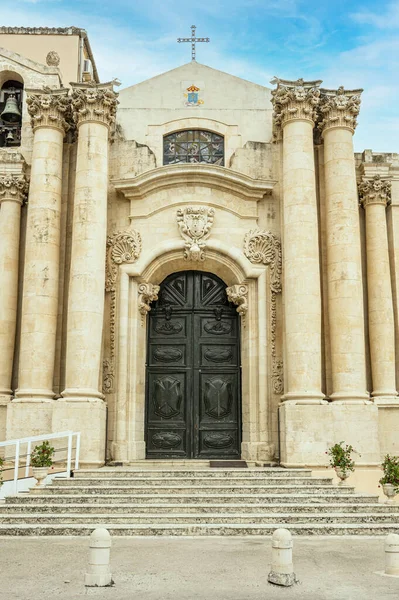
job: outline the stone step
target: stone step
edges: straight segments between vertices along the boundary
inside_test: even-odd
[[[143,524],[153,526],[167,524],[253,524],[293,524],[306,523],[310,524],[319,523],[347,523],[353,525],[359,523],[392,523],[393,514],[384,512],[379,514],[365,513],[350,514],[332,513],[282,514],[282,512],[270,515],[256,513],[250,514],[232,513],[202,514],[204,513],[178,514],[173,513],[165,514],[140,514],[136,513],[119,515],[111,514],[81,514],[77,513],[59,514],[48,514],[32,513],[28,515],[12,514],[0,517],[0,524],[17,525],[21,523],[32,524],[65,524],[70,525],[81,524],[102,525],[105,521],[109,524],[121,524],[128,525]]]
[[[83,469],[74,471],[74,478],[86,478],[88,477],[97,479],[102,478],[139,478],[166,477],[164,478],[177,477],[215,478],[226,477],[242,478],[263,476],[275,478],[280,477],[284,478],[291,477],[301,477],[311,478],[312,471],[307,469],[265,468],[241,469],[226,469],[222,468],[212,469],[186,469],[182,468],[178,469],[142,469],[110,468],[105,467],[98,469]]]
[[[293,493],[289,494],[269,493],[216,494],[178,494],[174,493],[170,494],[161,493],[153,494],[104,494],[99,492],[86,494],[70,494],[68,488],[68,494],[48,494],[49,487],[39,493],[34,493],[13,495],[6,497],[6,504],[24,503],[29,504],[37,504],[50,503],[55,501],[60,504],[78,503],[83,504],[89,503],[110,504],[118,503],[143,504],[178,504],[207,503],[244,503],[251,504],[280,502],[285,503],[299,503],[307,502],[317,504],[332,501],[338,503],[367,503],[378,502],[378,496],[355,494],[350,495],[343,493],[337,488],[330,488],[330,491],[320,495],[312,493]]]
[[[154,524],[150,525],[142,524],[114,524],[103,521],[102,526],[107,528],[112,536],[231,536],[238,535],[271,536],[276,528],[284,527],[290,530],[293,535],[365,535],[374,536],[379,535],[384,536],[390,533],[397,533],[399,525],[386,523],[357,523],[353,524],[341,523],[306,523],[288,524],[276,521],[275,523],[267,524],[209,524]],[[62,535],[73,536],[89,536],[93,529],[93,525],[85,524],[68,525],[64,524],[0,524],[0,535],[9,536],[58,536]]]
[[[105,515],[132,514],[167,514],[171,513],[188,514],[209,514],[213,513],[258,514],[272,515],[277,513],[298,514],[315,513],[316,509],[318,514],[330,514],[335,513],[348,514],[367,513],[371,514],[390,513],[392,519],[399,519],[399,505],[390,505],[375,503],[319,503],[264,503],[251,504],[239,503],[219,503],[166,504],[152,503],[145,504],[111,503],[104,504],[94,503],[62,503],[48,502],[41,504],[34,503],[30,504],[22,503],[0,505],[0,517],[12,514],[67,514],[101,514]]]
[[[260,484],[256,486],[245,485],[237,486],[222,485],[216,486],[209,485],[175,486],[145,486],[141,485],[111,486],[88,486],[72,485],[67,487],[55,485],[49,485],[45,489],[35,488],[31,489],[30,493],[34,495],[56,495],[65,493],[66,489],[68,494],[111,494],[115,495],[119,494],[123,495],[128,494],[155,494],[159,493],[166,494],[190,494],[198,496],[221,494],[249,494],[272,493],[280,494],[289,493],[300,493],[304,490],[303,486],[287,485],[282,485],[276,486]],[[353,492],[354,488],[348,486],[342,487],[335,487],[331,485],[317,485],[313,486],[306,486],[306,493],[315,495],[334,494],[347,495]]]
[[[294,477],[284,478],[280,477],[274,478],[261,476],[253,477],[213,477],[207,481],[203,478],[190,476],[182,477],[177,477],[173,476],[169,478],[161,477],[136,478],[132,477],[127,478],[123,477],[105,478],[83,477],[68,479],[59,477],[54,479],[53,485],[62,486],[104,486],[130,486],[134,485],[147,486],[174,486],[193,485],[198,486],[203,484],[236,486],[249,485],[267,485],[272,486],[292,485],[301,486],[332,485],[332,478],[320,477],[322,478],[312,478]]]

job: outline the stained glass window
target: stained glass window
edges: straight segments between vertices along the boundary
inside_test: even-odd
[[[192,163],[196,164],[200,163],[224,165],[224,140],[223,136],[208,131],[198,130],[185,130],[170,134],[164,137],[164,165],[184,163]]]

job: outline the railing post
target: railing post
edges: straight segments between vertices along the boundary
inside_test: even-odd
[[[68,435],[68,439],[67,468],[67,478],[70,478],[71,463],[72,457],[72,433],[71,431]]]
[[[80,449],[80,445],[81,435],[79,431],[77,434],[76,432],[76,440],[75,459],[75,470],[78,470],[79,468]]]
[[[29,476],[29,472],[31,455],[31,440],[29,440],[27,444],[27,453],[26,460],[25,477],[27,477]]]
[[[17,493],[18,479],[19,464],[20,448],[20,441],[18,440],[17,439],[16,444],[15,460],[14,469],[14,491],[15,495]]]

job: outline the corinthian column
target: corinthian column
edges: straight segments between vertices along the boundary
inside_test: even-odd
[[[364,318],[358,198],[352,137],[356,126],[356,118],[359,112],[361,90],[348,91],[341,87],[337,90],[321,90],[322,94],[320,108],[322,119],[320,126],[324,140],[326,212],[328,301],[333,389],[330,400],[345,402],[366,402],[370,400],[366,388]]]
[[[15,339],[17,308],[19,261],[20,223],[21,207],[27,195],[28,185],[25,174],[21,172],[25,165],[22,156],[13,154],[19,157],[19,163],[14,165],[19,168],[19,174],[11,173],[0,176],[0,399],[9,400],[12,393],[11,384]]]
[[[23,291],[18,390],[15,396],[22,401],[35,399],[40,402],[54,398],[53,383],[58,303],[61,193],[61,184],[63,139],[68,126],[65,119],[70,107],[67,89],[54,90],[47,88],[43,90],[28,90],[27,104],[34,133],[27,223]]]
[[[382,180],[377,174],[372,180],[364,178],[359,187],[360,198],[366,214],[366,243],[367,265],[368,301],[369,333],[373,389],[372,396],[380,401],[391,400],[397,397],[395,374],[395,340],[392,290],[389,259],[386,213],[385,208],[390,201],[391,187],[391,182]]]
[[[73,84],[72,100],[74,116],[78,129],[78,143],[74,205],[71,266],[68,309],[66,368],[66,388],[62,394],[64,398],[75,400],[97,399],[102,401],[103,396],[99,391],[99,379],[101,360],[103,317],[104,309],[106,238],[107,222],[108,158],[108,146],[109,130],[115,119],[117,100],[111,83],[94,86],[82,84]]]
[[[321,387],[321,297],[316,189],[313,138],[315,110],[318,105],[320,93],[318,87],[321,81],[307,82],[300,80],[293,82],[276,79],[271,82],[277,84],[277,89],[273,91],[274,116],[276,125],[283,128],[283,208],[284,238],[283,267],[284,283],[283,287],[285,320],[285,358],[286,392],[282,400],[305,404],[317,404],[324,403]]]

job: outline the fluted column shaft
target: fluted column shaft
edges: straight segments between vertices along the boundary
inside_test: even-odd
[[[333,392],[330,397],[333,401],[350,402],[364,402],[370,400],[366,388],[364,316],[359,213],[354,154],[352,137],[356,124],[356,117],[359,111],[361,90],[350,91],[340,90],[322,90],[320,109],[324,118],[321,125],[324,140],[326,211],[327,259],[328,300]]]
[[[321,390],[321,296],[318,231],[313,135],[315,109],[319,101],[318,82],[285,82],[277,80],[278,86],[273,95],[276,122],[283,127],[283,192],[284,250],[283,257],[285,329],[285,357],[286,391],[283,400],[306,404],[319,404],[324,402]]]
[[[359,186],[360,195],[366,214],[366,244],[367,266],[369,334],[373,389],[372,396],[381,399],[397,397],[395,371],[395,343],[392,289],[389,259],[386,213],[386,207],[390,197],[390,182],[381,180],[378,175],[372,180],[364,180]]]
[[[29,200],[27,220],[26,244],[23,291],[18,389],[15,396],[21,399],[50,399],[54,397],[53,385],[58,299],[60,231],[61,187],[63,140],[67,126],[64,118],[69,106],[68,90],[63,89],[45,91],[33,90],[27,99],[28,109],[31,115],[34,133]]]
[[[11,383],[15,341],[18,293],[19,256],[21,207],[27,192],[27,182],[24,174],[16,175],[12,174],[0,177],[0,397],[10,397],[12,393]]]
[[[99,391],[99,377],[101,361],[102,336],[104,309],[106,236],[108,175],[108,143],[109,127],[113,121],[116,108],[116,96],[109,84],[102,87],[74,86],[72,99],[75,119],[78,127],[78,143],[74,205],[70,282],[69,287],[65,389],[62,394],[64,398],[74,400],[85,400],[89,398],[103,399],[103,395]]]

